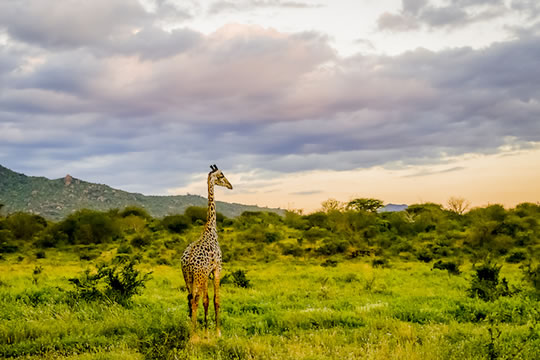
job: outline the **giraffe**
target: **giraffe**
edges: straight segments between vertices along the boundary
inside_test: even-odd
[[[203,304],[205,313],[204,318],[205,328],[207,328],[207,318],[209,301],[208,290],[208,282],[210,274],[213,274],[214,292],[214,304],[216,328],[216,332],[219,337],[220,333],[219,322],[219,311],[220,303],[219,292],[221,265],[221,251],[219,246],[216,225],[216,207],[214,199],[214,185],[222,186],[232,190],[232,186],[215,164],[209,167],[213,170],[208,175],[208,207],[207,220],[201,237],[197,241],[190,243],[185,250],[181,259],[182,269],[186,286],[188,290],[188,306],[192,324],[192,331],[195,331],[197,320],[197,311],[200,297],[203,297]]]

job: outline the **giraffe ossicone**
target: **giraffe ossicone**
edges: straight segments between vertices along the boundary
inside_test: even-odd
[[[214,303],[216,331],[220,336],[219,317],[220,300],[219,296],[220,276],[222,268],[222,259],[221,250],[219,246],[216,225],[216,207],[214,197],[214,185],[222,186],[232,190],[232,186],[221,171],[215,164],[210,166],[212,171],[208,174],[208,207],[207,220],[201,237],[197,241],[190,243],[185,250],[181,259],[182,270],[188,293],[188,306],[192,324],[192,331],[195,331],[197,320],[197,311],[200,298],[202,297],[205,314],[204,317],[205,328],[207,328],[208,321],[207,321],[209,301],[208,290],[208,281],[211,274],[213,275],[214,291]]]

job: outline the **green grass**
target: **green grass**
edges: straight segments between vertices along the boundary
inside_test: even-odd
[[[462,266],[463,273],[457,277],[441,270],[432,270],[430,265],[417,262],[393,262],[390,268],[373,268],[367,260],[341,262],[335,267],[321,267],[318,260],[302,261],[284,258],[268,263],[253,262],[249,263],[234,262],[225,264],[225,273],[243,268],[252,286],[246,289],[227,284],[222,285],[222,337],[214,338],[212,329],[207,333],[200,327],[197,333],[198,341],[188,341],[187,296],[179,266],[158,265],[143,262],[138,269],[154,272],[142,294],[134,297],[131,306],[123,307],[118,304],[74,302],[69,293],[73,288],[67,280],[77,275],[93,262],[80,261],[75,253],[49,250],[46,259],[17,261],[17,254],[9,255],[0,264],[0,358],[20,357],[27,359],[142,359],[146,358],[213,359],[382,359],[540,359],[540,349],[538,300],[521,281],[521,275],[517,265],[505,264],[500,274],[522,290],[511,297],[502,297],[491,303],[467,297],[467,289],[472,273],[471,266]],[[111,259],[115,251],[104,251],[99,259]],[[44,269],[37,276],[32,273],[38,264]],[[202,305],[198,316],[202,324]],[[209,317],[213,319],[213,306]]]

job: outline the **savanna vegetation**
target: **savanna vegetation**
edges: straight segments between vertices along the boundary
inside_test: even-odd
[[[190,340],[186,292],[179,265],[181,254],[188,243],[198,238],[206,217],[206,208],[190,207],[184,213],[155,218],[138,206],[106,211],[80,210],[55,223],[27,212],[0,215],[0,357],[34,359],[452,359],[540,359],[540,268],[539,264],[540,204],[525,203],[508,210],[498,204],[469,210],[462,199],[453,199],[445,206],[430,203],[413,205],[401,212],[378,212],[383,203],[375,199],[356,199],[346,204],[333,200],[324,201],[320,211],[309,214],[289,210],[284,216],[263,212],[246,212],[235,218],[217,217],[224,264],[222,283],[222,335],[219,339],[199,328],[199,341]]]

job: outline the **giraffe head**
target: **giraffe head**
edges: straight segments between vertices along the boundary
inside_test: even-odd
[[[233,188],[229,181],[228,181],[224,175],[221,170],[219,170],[215,164],[210,166],[212,170],[209,174],[209,178],[212,180],[215,185],[226,187],[226,188],[231,189]]]

